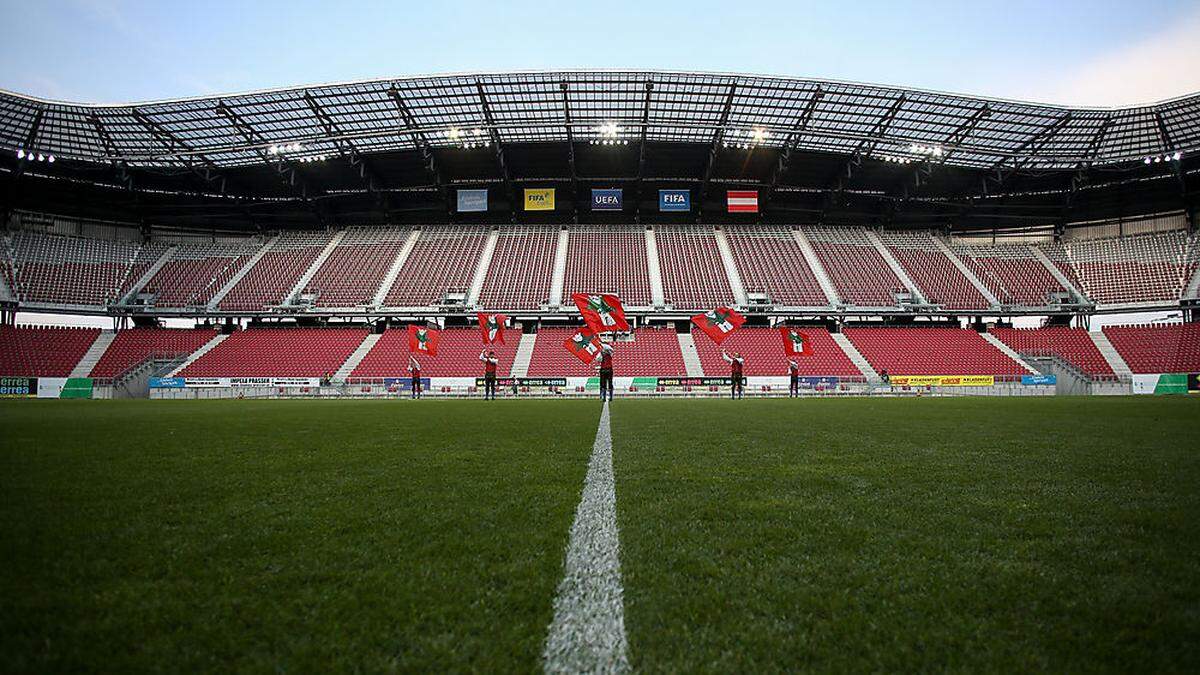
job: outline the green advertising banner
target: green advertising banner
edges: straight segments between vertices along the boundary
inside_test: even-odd
[[[67,399],[71,398],[84,399],[91,399],[93,392],[93,380],[90,378],[68,378],[60,394],[60,398]]]

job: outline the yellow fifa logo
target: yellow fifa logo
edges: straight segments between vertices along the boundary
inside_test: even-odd
[[[555,188],[529,189],[524,189],[526,211],[553,211],[555,208]]]

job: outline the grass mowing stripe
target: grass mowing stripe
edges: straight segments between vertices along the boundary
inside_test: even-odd
[[[566,556],[564,578],[559,586],[544,654],[544,671],[552,673],[600,672],[627,672],[629,668],[625,628],[619,555],[619,535],[617,530],[609,405],[604,403],[582,495],[571,531]]]

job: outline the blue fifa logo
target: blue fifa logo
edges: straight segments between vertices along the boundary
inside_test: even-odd
[[[690,211],[690,190],[659,190],[659,207],[661,212],[685,212]]]

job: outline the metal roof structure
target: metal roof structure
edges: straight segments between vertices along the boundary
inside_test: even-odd
[[[1123,171],[1122,181],[1145,178],[1140,167],[1148,160],[1200,152],[1200,94],[1129,108],[1070,108],[866,84],[750,75],[643,71],[558,71],[427,76],[320,85],[146,103],[93,105],[47,101],[0,91],[0,168],[13,177],[51,174],[47,167],[18,160],[17,153],[55,155],[59,178],[145,193],[142,205],[165,201],[170,194],[296,203],[323,219],[367,213],[368,206],[335,203],[363,194],[388,216],[406,208],[445,213],[449,185],[502,184],[515,204],[515,184],[522,181],[603,182],[698,182],[704,196],[711,182],[725,182],[765,188],[766,202],[776,193],[823,193],[823,200],[797,207],[826,216],[854,194],[884,196],[890,202],[987,197],[1004,193],[1069,193],[1068,210],[1082,188],[1092,189]],[[1193,204],[1185,168],[1176,160],[1174,170],[1186,210]],[[588,159],[586,145],[621,146],[626,159],[599,156]],[[407,189],[432,196],[419,204],[395,195]],[[325,168],[333,159],[348,165],[349,172]],[[259,218],[242,205],[242,220]],[[1139,190],[1124,186],[1121,201]],[[1078,216],[1104,217],[1102,208]]]

